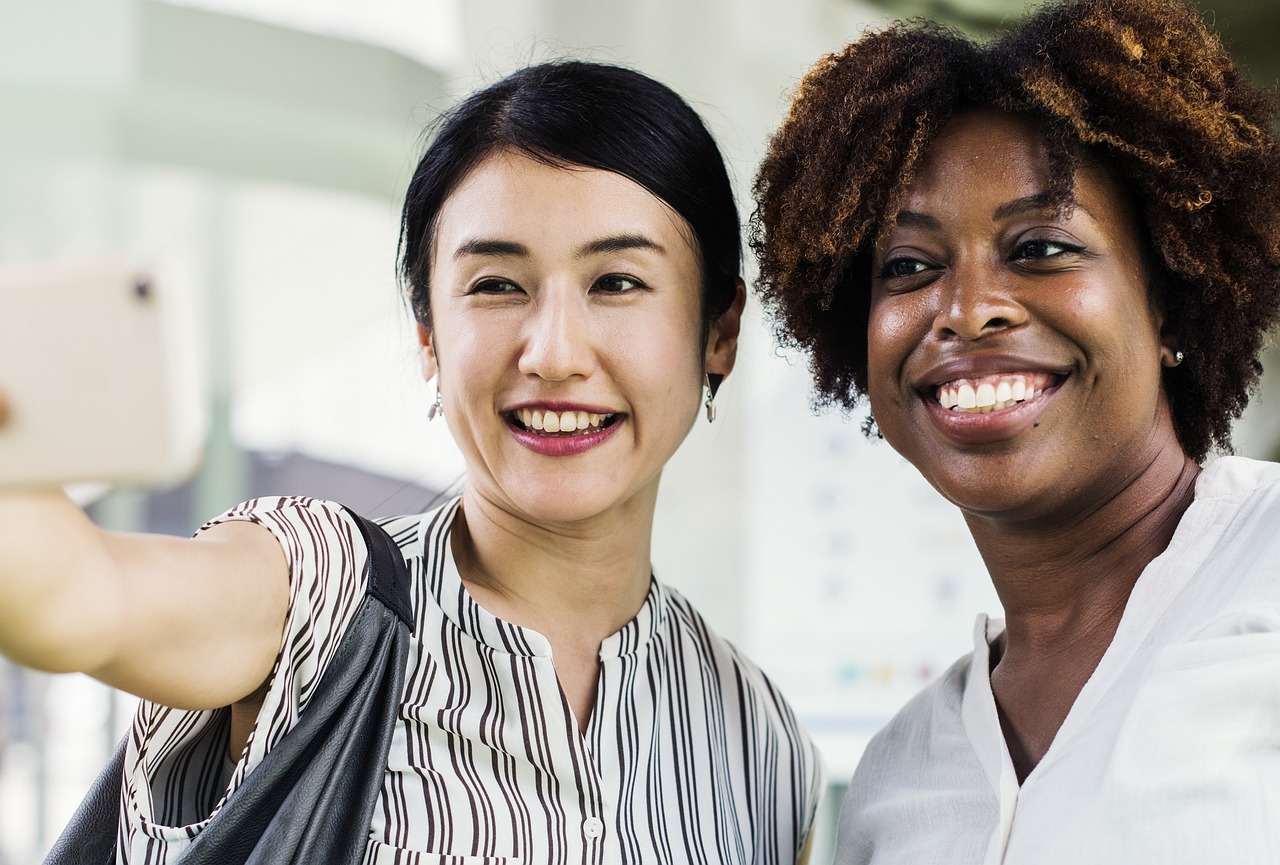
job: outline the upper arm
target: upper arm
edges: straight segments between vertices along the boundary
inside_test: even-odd
[[[244,520],[215,525],[193,540],[151,535],[106,534],[103,542],[113,577],[101,583],[104,614],[99,620],[104,651],[83,671],[110,685],[161,704],[190,709],[216,708],[237,701],[257,689],[269,674],[279,650],[289,602],[289,568],[280,545],[267,528]]]

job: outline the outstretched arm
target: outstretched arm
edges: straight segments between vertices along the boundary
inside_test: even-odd
[[[267,679],[279,648],[288,604],[288,570],[282,551],[268,530],[248,522],[218,524],[195,540],[108,532],[98,528],[59,490],[0,491],[0,651],[19,663],[50,672],[84,672],[112,686],[163,704],[188,709],[216,708],[243,699]]]

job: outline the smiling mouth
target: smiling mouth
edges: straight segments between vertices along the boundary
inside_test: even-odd
[[[620,416],[616,413],[600,414],[582,411],[550,411],[522,408],[509,413],[508,417],[514,426],[536,435],[548,437],[565,437],[585,435],[603,430],[615,423]]]
[[[989,413],[1031,400],[1061,383],[1063,376],[1040,372],[1009,373],[970,378],[955,379],[936,386],[933,390],[935,399],[940,406],[948,411],[966,413]]]

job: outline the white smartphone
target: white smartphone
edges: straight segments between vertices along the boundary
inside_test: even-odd
[[[0,486],[88,482],[143,484],[177,482],[197,465],[204,435],[203,400],[189,335],[182,332],[180,305],[152,275],[118,259],[83,262],[0,266],[0,391],[7,403],[7,415],[0,427]]]

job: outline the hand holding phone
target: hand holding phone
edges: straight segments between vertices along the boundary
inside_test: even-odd
[[[0,266],[0,487],[95,481],[138,483],[176,481],[196,465],[203,434],[203,398],[194,368],[190,335],[183,332],[165,284],[119,259],[75,263]]]

